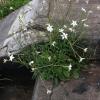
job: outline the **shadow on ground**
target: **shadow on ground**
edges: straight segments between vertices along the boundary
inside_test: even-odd
[[[5,64],[2,63],[2,60],[0,63],[0,100],[31,100],[34,86],[35,81],[33,80],[32,79],[32,74],[26,67],[22,66],[21,66],[18,64],[13,63],[9,62]]]

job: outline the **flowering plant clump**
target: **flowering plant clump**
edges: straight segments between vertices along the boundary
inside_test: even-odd
[[[62,27],[58,26],[54,26],[50,24],[47,24],[47,31],[48,41],[42,42],[41,42],[34,44],[30,45],[22,50],[17,56],[18,56],[17,61],[29,67],[33,73],[33,74],[37,76],[37,75],[41,76],[42,79],[51,80],[66,80],[72,78],[78,78],[79,76],[80,70],[84,68],[84,65],[86,65],[88,60],[89,54],[88,56],[89,49],[86,43],[88,41],[81,37],[82,34],[79,34],[77,29],[75,28],[78,27],[78,23],[77,21],[73,21],[69,24],[73,27],[70,28],[69,26],[65,25]],[[84,23],[83,24],[84,26]]]

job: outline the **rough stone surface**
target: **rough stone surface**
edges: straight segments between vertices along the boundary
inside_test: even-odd
[[[44,20],[46,23],[47,19],[47,18],[42,16],[46,16],[46,12],[47,7],[49,6],[45,5],[49,3],[44,2],[44,0],[33,0],[26,5],[20,9],[17,15],[18,16],[14,18],[13,15],[9,15],[11,19],[11,17],[13,17],[11,21],[10,20],[10,24],[11,25],[7,24],[7,29],[4,31],[5,26],[6,24],[2,25],[2,22],[4,23],[4,21],[2,21],[1,23],[2,27],[0,27],[1,29],[0,37],[2,36],[7,38],[2,38],[1,40],[2,42],[0,44],[0,56],[6,56],[8,53],[9,52],[15,53],[19,51],[22,47],[26,47],[25,46],[37,41],[40,41],[46,39],[43,37],[47,37],[45,36],[45,32],[41,29],[45,29],[40,27],[42,26],[38,23],[40,22],[43,26]],[[7,23],[9,22],[7,20],[10,18],[7,18],[5,19]],[[43,13],[41,12],[43,11],[45,11],[45,13]],[[43,3],[47,3],[45,4]],[[41,10],[42,10],[42,11],[39,11]]]
[[[19,11],[16,11],[12,13],[4,19],[0,21],[0,42],[4,41],[8,36],[8,34],[7,34],[10,29],[12,25],[12,24],[17,16],[18,12]]]
[[[81,14],[81,9],[82,7],[86,9],[88,11],[90,10],[94,12],[90,14],[89,13],[88,20],[86,23],[90,25],[89,31],[88,34],[86,33],[90,38],[95,39],[99,39],[100,37],[99,33],[100,31],[100,27],[99,29],[100,25],[100,10],[97,10],[97,6],[100,5],[100,2],[99,1],[95,1],[95,2],[92,0],[90,0],[89,4],[88,5],[84,2],[87,0],[78,0],[81,2],[77,3],[73,3],[71,10],[71,12],[68,17],[66,14],[67,14],[67,10],[69,6],[68,0],[52,0],[51,4],[50,17],[52,17],[52,19],[57,20],[59,20],[66,19],[66,15],[69,20],[75,19],[74,20],[80,19],[78,18],[80,17],[82,13]],[[75,0],[71,0],[73,1]]]
[[[51,91],[52,89],[52,91],[51,95],[46,94],[47,90],[48,87],[48,82],[44,81],[44,84],[40,84],[43,82],[41,80],[37,80],[39,81],[37,82],[34,90],[34,94],[32,100],[100,100],[100,73],[99,75],[100,71],[100,66],[94,66],[94,65],[90,67],[90,69],[83,72],[81,77],[79,79],[66,81],[67,82],[61,82],[57,87],[53,87],[52,82],[51,84],[49,81],[50,86],[54,88],[49,88]]]
[[[34,86],[35,88],[34,89],[34,93],[32,97],[32,100],[50,100],[50,95],[47,95],[47,89],[52,90],[53,86],[52,88],[52,82],[48,81],[42,81],[41,79],[37,79],[36,85]]]
[[[20,37],[24,37],[24,33],[25,35],[26,33],[28,38],[31,37],[28,35],[30,32],[31,30],[31,36],[33,37],[35,37],[31,39],[34,41],[28,40],[28,42],[23,40],[23,38],[21,39],[21,43],[23,41],[25,45],[23,46],[30,44],[28,43],[32,43],[35,41],[39,40],[40,38],[38,39],[36,38],[38,34],[39,35],[40,32],[44,33],[44,34],[40,35],[40,37],[44,36],[45,35],[44,30],[40,30],[46,27],[45,26],[47,22],[48,24],[48,20],[51,19],[51,21],[55,22],[56,23],[60,23],[63,19],[76,20],[80,17],[81,13],[81,9],[82,7],[86,9],[87,11],[91,10],[94,12],[90,14],[89,14],[88,18],[89,20],[85,22],[90,25],[89,30],[86,34],[86,38],[88,38],[92,39],[92,42],[99,39],[100,37],[99,33],[100,31],[100,11],[99,6],[97,10],[97,8],[100,4],[100,2],[96,0],[97,1],[91,0],[90,1],[88,5],[87,5],[85,1],[86,0],[82,0],[78,3],[77,3],[73,0],[73,4],[71,10],[71,14],[70,12],[69,16],[67,15],[69,6],[70,5],[68,1],[69,0],[32,0],[26,5],[20,9],[18,13],[16,19],[12,18],[10,22],[10,25],[7,24],[7,28],[8,29],[4,30],[5,26],[0,27],[0,30],[2,30],[0,33],[0,41],[2,40],[4,41],[0,43],[0,56],[4,56],[8,53],[6,52],[11,52],[15,53],[16,50],[17,52],[20,48],[19,44],[16,41],[15,37],[19,39],[20,39]],[[8,18],[4,19],[7,20],[7,19]],[[1,22],[5,23],[2,21],[1,21]],[[9,22],[8,20],[7,23]],[[66,22],[65,20],[64,22]],[[31,29],[30,27],[31,25]],[[9,36],[7,35],[9,34]],[[8,36],[8,39],[7,37]],[[5,38],[2,38],[3,37]]]

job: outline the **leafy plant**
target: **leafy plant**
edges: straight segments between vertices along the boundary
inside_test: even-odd
[[[9,56],[11,58],[8,60],[12,61],[14,59],[14,61],[24,65],[28,68],[33,72],[33,77],[38,76],[36,77],[40,76],[42,79],[49,80],[53,80],[55,83],[62,80],[68,80],[72,78],[78,78],[81,70],[83,70],[88,63],[89,62],[89,58],[91,55],[91,50],[88,45],[88,41],[89,42],[85,37],[86,37],[86,34],[85,34],[89,26],[85,23],[87,20],[87,16],[86,14],[89,14],[89,12],[87,13],[87,11],[83,8],[81,8],[82,12],[82,14],[85,13],[86,16],[86,17],[81,18],[78,20],[70,20],[68,19],[63,25],[61,24],[50,23],[46,25],[46,27],[47,31],[45,33],[48,38],[48,41],[38,42],[39,43],[34,43],[22,49],[21,52],[16,55],[15,56],[15,60],[14,58],[11,53]],[[70,8],[69,10],[68,8],[68,14],[69,12]],[[70,1],[70,5],[71,7],[71,3]],[[5,61],[6,63],[6,60]]]
[[[71,78],[78,78],[80,72],[88,62],[89,56],[89,49],[87,43],[88,41],[82,37],[79,36],[81,35],[76,32],[79,30],[72,31],[71,32],[67,26],[62,28],[61,26],[51,26],[49,23],[47,26],[47,30],[50,32],[48,33],[47,31],[48,40],[47,42],[42,42],[30,45],[22,50],[16,57],[18,62],[25,65],[30,68],[34,75],[37,76],[41,76],[42,79],[49,80],[67,80]],[[74,30],[77,25],[79,24],[76,24],[72,29]],[[75,23],[77,23],[76,20]],[[73,21],[72,22],[73,24]]]

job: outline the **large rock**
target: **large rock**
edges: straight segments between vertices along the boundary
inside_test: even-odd
[[[0,41],[2,41],[0,44],[0,56],[4,56],[9,52],[16,53],[14,52],[20,50],[19,41],[20,39],[21,43],[26,45],[23,46],[23,47],[29,44],[34,42],[34,41],[41,40],[40,37],[38,40],[37,35],[39,35],[42,31],[42,36],[39,37],[45,36],[44,28],[46,24],[50,19],[57,24],[62,22],[63,21],[64,21],[66,25],[66,19],[73,20],[71,19],[76,20],[80,17],[81,13],[81,9],[82,7],[86,9],[87,11],[91,10],[94,12],[90,14],[89,13],[88,19],[89,19],[86,23],[90,25],[89,30],[86,34],[86,38],[91,38],[93,43],[93,40],[98,40],[100,37],[99,33],[100,31],[100,11],[99,7],[97,8],[98,7],[100,2],[98,1],[90,0],[89,4],[87,5],[85,1],[85,0],[78,2],[80,3],[75,2],[79,0],[74,1],[72,6],[70,15],[69,16],[67,15],[69,6],[70,5],[68,0],[33,0],[20,9],[17,15],[17,17],[13,17],[15,15],[11,15],[9,16],[13,18],[9,20],[12,20],[9,22],[8,18],[5,19],[7,23],[11,23],[10,24],[6,24],[2,25],[3,21],[2,22],[0,25],[1,26],[0,29],[1,30],[0,35]],[[26,33],[27,35],[28,40],[22,38],[23,36],[24,38],[24,33],[26,38]],[[30,39],[30,34],[32,38],[33,37],[35,38]],[[23,40],[24,43],[22,43]],[[3,29],[6,28],[5,30]],[[31,41],[32,39],[33,41]],[[28,44],[27,42],[28,41]]]
[[[8,34],[7,34],[9,31],[11,27],[17,16],[18,12],[18,10],[12,13],[4,19],[0,21],[0,42],[4,41],[7,37],[8,39]]]
[[[48,19],[44,16],[47,16],[48,5],[47,5],[48,3],[43,0],[33,0],[19,10],[19,12],[14,14],[9,15],[9,17],[8,17],[2,21],[1,22],[0,27],[1,25],[0,30],[1,30],[0,35],[0,56],[6,56],[8,53],[9,52],[15,53],[19,51],[21,48],[34,42],[44,40],[45,38],[42,39],[42,37],[45,37],[45,32],[43,31],[44,29],[40,26],[42,25],[44,26]],[[17,17],[15,16],[17,13]],[[6,24],[5,22],[6,20]]]

